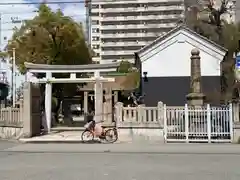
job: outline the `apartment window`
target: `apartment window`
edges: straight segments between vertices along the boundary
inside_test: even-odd
[[[92,23],[92,25],[98,25],[99,23],[99,21],[97,20],[93,20]]]
[[[95,7],[95,9],[100,7],[98,6],[100,5],[92,4],[91,7],[92,8],[94,9]]]
[[[92,36],[92,41],[99,41],[99,37],[95,36],[93,38]]]
[[[97,28],[93,28],[92,31],[94,33],[99,33],[99,29]]]
[[[99,49],[99,45],[93,45],[92,48],[95,49]]]
[[[91,12],[91,16],[99,16],[99,13]]]
[[[96,53],[92,56],[95,57],[100,57],[100,54],[98,53]]]

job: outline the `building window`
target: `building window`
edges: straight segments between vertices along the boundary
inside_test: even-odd
[[[92,45],[93,49],[99,49],[99,45],[93,45],[93,47]]]
[[[99,37],[95,36],[93,38],[92,36],[92,41],[99,41]]]
[[[92,9],[97,8],[99,8],[99,5],[93,4],[91,6]]]
[[[99,29],[97,28],[93,28],[92,31],[94,33],[99,33]]]
[[[99,13],[91,12],[91,16],[99,16]]]
[[[99,23],[99,21],[97,20],[93,20],[92,23],[92,25],[98,25]]]
[[[93,57],[100,57],[100,53],[94,53]]]

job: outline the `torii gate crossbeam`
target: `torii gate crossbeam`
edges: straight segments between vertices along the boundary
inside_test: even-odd
[[[119,63],[103,64],[76,65],[49,65],[41,64],[25,63],[25,65],[27,72],[34,73],[45,73],[47,77],[39,79],[28,79],[29,82],[36,83],[45,83],[45,106],[46,122],[47,126],[45,130],[50,133],[51,127],[51,109],[52,101],[51,103],[52,97],[52,83],[74,83],[91,82],[95,82],[95,89],[94,87],[95,95],[95,121],[98,122],[102,121],[103,87],[102,83],[115,81],[115,78],[107,78],[101,77],[100,72],[112,72],[116,71],[120,64]],[[88,78],[77,78],[75,73],[84,73],[94,73],[94,77]],[[71,74],[69,78],[56,78],[52,77],[52,73],[67,73]]]

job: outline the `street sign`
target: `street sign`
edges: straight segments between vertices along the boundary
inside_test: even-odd
[[[240,55],[236,56],[236,69],[239,70],[240,70]]]

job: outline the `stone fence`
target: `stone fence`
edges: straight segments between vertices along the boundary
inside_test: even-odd
[[[23,127],[23,102],[24,101],[20,100],[18,105],[20,106],[17,108],[9,107],[1,108],[0,111],[0,138],[5,139],[17,139],[21,136]]]
[[[168,138],[167,134],[178,141],[186,141],[186,134],[194,135],[196,141],[206,142],[210,141],[227,142],[237,142],[240,135],[239,116],[238,105],[234,104],[218,107],[208,105],[201,107],[194,108],[190,106],[167,106],[160,101],[156,107],[146,107],[143,105],[136,107],[124,107],[122,103],[118,102],[116,106],[115,118],[117,122],[117,126],[119,129],[120,139],[129,139],[126,141],[131,141],[135,139],[151,141],[164,141]]]

